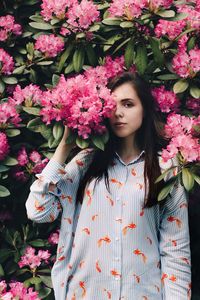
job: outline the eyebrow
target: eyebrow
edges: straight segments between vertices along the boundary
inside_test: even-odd
[[[124,101],[135,101],[135,99],[131,98],[122,98],[124,99],[119,100],[123,102]]]

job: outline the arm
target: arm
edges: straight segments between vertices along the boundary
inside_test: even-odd
[[[85,169],[87,165],[87,155],[86,151],[82,151],[71,161],[67,164],[65,168],[62,165],[65,161],[69,154],[73,146],[74,145],[67,145],[65,141],[69,133],[66,126],[62,140],[58,146],[53,156],[47,165],[43,170],[41,174],[37,174],[38,179],[33,183],[30,189],[30,193],[28,198],[26,202],[26,206],[28,218],[36,222],[44,223],[45,222],[51,222],[55,220],[58,216],[61,210],[61,205],[59,199],[61,197],[63,188],[70,190],[70,188],[78,187],[79,182],[84,173]]]
[[[188,209],[186,193],[183,187],[180,184],[174,187],[170,198],[168,198],[165,204],[160,224],[160,248],[161,262],[163,295],[163,300],[189,300],[191,291],[191,273],[190,250],[190,243],[188,219]]]

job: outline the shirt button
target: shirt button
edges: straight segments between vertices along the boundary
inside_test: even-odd
[[[115,261],[120,261],[120,258],[119,257],[115,257]]]
[[[121,279],[119,277],[115,277],[116,282],[117,281]]]
[[[120,240],[119,237],[115,237],[115,240],[118,241]]]
[[[120,201],[120,198],[118,197],[115,199],[118,201]]]

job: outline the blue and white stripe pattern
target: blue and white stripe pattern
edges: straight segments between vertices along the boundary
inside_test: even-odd
[[[187,199],[183,188],[180,184],[174,188],[164,206],[156,205],[150,208],[143,208],[144,200],[144,153],[126,165],[117,154],[115,160],[108,170],[110,187],[110,192],[106,189],[104,179],[100,180],[94,190],[94,180],[86,187],[82,206],[76,203],[76,195],[80,180],[91,161],[93,153],[90,149],[82,151],[64,167],[52,160],[48,164],[32,185],[30,194],[26,204],[28,217],[35,222],[51,222],[62,213],[59,242],[57,250],[57,258],[52,271],[52,279],[56,300],[102,300],[106,299],[119,300],[187,300],[191,298],[191,273]]]

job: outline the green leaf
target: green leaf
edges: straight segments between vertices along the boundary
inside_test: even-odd
[[[155,183],[157,183],[164,179],[167,174],[172,172],[172,170],[176,168],[176,167],[177,166],[173,167],[164,171],[156,180]]]
[[[107,39],[106,44],[103,48],[104,51],[106,51],[110,49],[115,43],[117,41],[121,39],[122,39],[122,35],[118,34],[116,34],[111,37]]]
[[[98,136],[93,136],[92,139],[93,144],[98,148],[102,150],[104,150],[105,145],[104,144],[102,137]]]
[[[5,172],[9,170],[9,168],[3,165],[0,165],[0,173],[3,172]]]
[[[195,47],[196,41],[196,37],[194,36],[192,36],[187,43],[187,50],[189,51]]]
[[[137,45],[137,49],[136,53],[137,53],[135,61],[136,67],[140,75],[143,75],[146,69],[147,65],[147,52],[145,44],[138,43],[140,44]]]
[[[96,24],[95,24],[91,26],[88,31],[91,32],[96,32],[100,29],[100,25]]]
[[[18,81],[17,78],[13,77],[2,77],[3,82],[7,84],[12,84],[10,85],[14,84],[17,84]]]
[[[74,67],[73,62],[74,61],[70,62],[67,66],[64,71],[65,74],[68,74],[74,71]]]
[[[6,129],[5,132],[6,130],[6,135],[9,137],[14,137],[20,134],[20,130],[18,129]]]
[[[45,287],[41,287],[43,288],[39,290],[39,296],[38,294],[39,298],[39,299],[43,299],[47,297],[51,292],[52,291],[51,288]]]
[[[0,185],[0,197],[6,197],[10,195],[10,193],[8,189],[4,186]]]
[[[178,14],[174,17],[170,18],[170,21],[175,21],[182,20],[186,18],[187,18],[188,14],[184,13],[180,13]]]
[[[86,50],[87,57],[89,62],[91,66],[93,66],[97,65],[98,61],[97,60],[97,56],[94,49],[91,45],[87,45]]]
[[[108,142],[109,138],[109,133],[107,130],[101,137],[104,144],[106,144]]]
[[[47,286],[47,287],[52,288],[52,285],[51,276],[48,276],[38,275],[43,283]]]
[[[200,186],[200,177],[194,174],[193,175],[194,179]]]
[[[131,38],[127,38],[129,39],[126,39],[121,43],[117,46],[113,52],[113,54],[114,54],[126,44],[130,41]]]
[[[24,65],[19,67],[18,67],[14,69],[13,74],[22,74],[26,66]]]
[[[125,28],[133,28],[134,26],[133,22],[129,21],[124,21],[120,23],[120,27]]]
[[[52,79],[52,83],[54,88],[57,84],[58,84],[60,80],[60,76],[56,74],[53,74]]]
[[[66,49],[61,56],[58,67],[58,72],[62,72],[61,71],[67,59],[71,53],[72,49],[73,49],[73,45],[71,43]]]
[[[48,141],[52,135],[52,133],[51,128],[49,128],[46,126],[45,126],[41,128],[43,129],[40,131],[40,134]]]
[[[0,263],[2,263],[8,259],[6,258],[8,258],[13,255],[14,251],[9,249],[7,249],[3,248],[5,249],[0,249]]]
[[[112,18],[107,18],[102,21],[103,24],[107,25],[111,26],[109,25],[114,26],[119,26],[122,20],[121,19],[116,17],[117,18],[114,17]]]
[[[2,265],[0,263],[0,277],[3,277],[5,275]]]
[[[46,65],[50,65],[54,62],[52,61],[40,61],[42,62],[38,62],[35,64],[45,66]]]
[[[192,97],[197,99],[200,98],[200,89],[199,88],[195,86],[191,86],[190,89],[190,94]]]
[[[135,55],[134,48],[134,43],[132,39],[128,42],[128,43],[125,50],[125,65],[128,70],[133,63],[133,60]]]
[[[181,93],[183,92],[188,88],[189,84],[186,80],[180,80],[176,82],[173,87],[173,90],[175,94]]]
[[[13,166],[18,164],[18,163],[17,159],[13,158],[9,156],[7,156],[5,160],[1,162],[5,165],[8,166]]]
[[[32,107],[24,107],[23,105],[22,109],[29,114],[39,116],[40,115],[40,111],[41,109],[40,108]]]
[[[0,94],[4,94],[3,93],[5,89],[5,85],[3,81],[1,79],[0,81]]]
[[[77,49],[76,49],[73,56],[73,64],[75,72],[80,72],[83,66],[85,57],[85,50],[81,47]]]
[[[30,278],[25,280],[24,283],[25,286],[28,287],[32,284],[36,285],[42,282],[40,278],[38,277],[32,277]]]
[[[30,245],[34,247],[43,247],[47,244],[46,243],[45,241],[41,239],[39,239],[29,242],[29,246]]]
[[[58,145],[59,141],[55,139],[53,135],[52,134],[48,140],[48,144],[49,148],[52,148],[50,149],[54,148]]]
[[[155,14],[160,16],[164,18],[171,18],[175,16],[175,12],[172,10],[161,10],[155,13]]]
[[[160,66],[162,66],[164,63],[164,56],[160,49],[160,40],[154,37],[149,37],[149,41],[153,52],[155,62]]]
[[[193,188],[194,184],[194,177],[192,173],[186,168],[183,168],[182,171],[182,178],[183,184],[186,190],[189,191]]]
[[[88,147],[89,146],[89,142],[79,137],[76,138],[76,143],[79,148],[84,149]]]
[[[32,131],[37,132],[41,132],[43,130],[45,131],[47,127],[44,123],[43,124],[40,117],[37,117],[31,120],[27,123],[27,128]]]
[[[163,80],[172,80],[180,78],[177,76],[179,75],[174,74],[170,73],[172,74],[165,74],[157,76],[158,79]]]
[[[171,191],[174,185],[174,182],[171,182],[167,184],[160,192],[158,196],[158,201],[164,200],[168,195]]]
[[[60,140],[63,134],[63,125],[59,123],[56,123],[53,127],[53,135],[56,140]]]
[[[48,23],[38,22],[30,22],[29,25],[34,28],[37,29],[44,30],[48,30],[53,28],[53,26]]]

